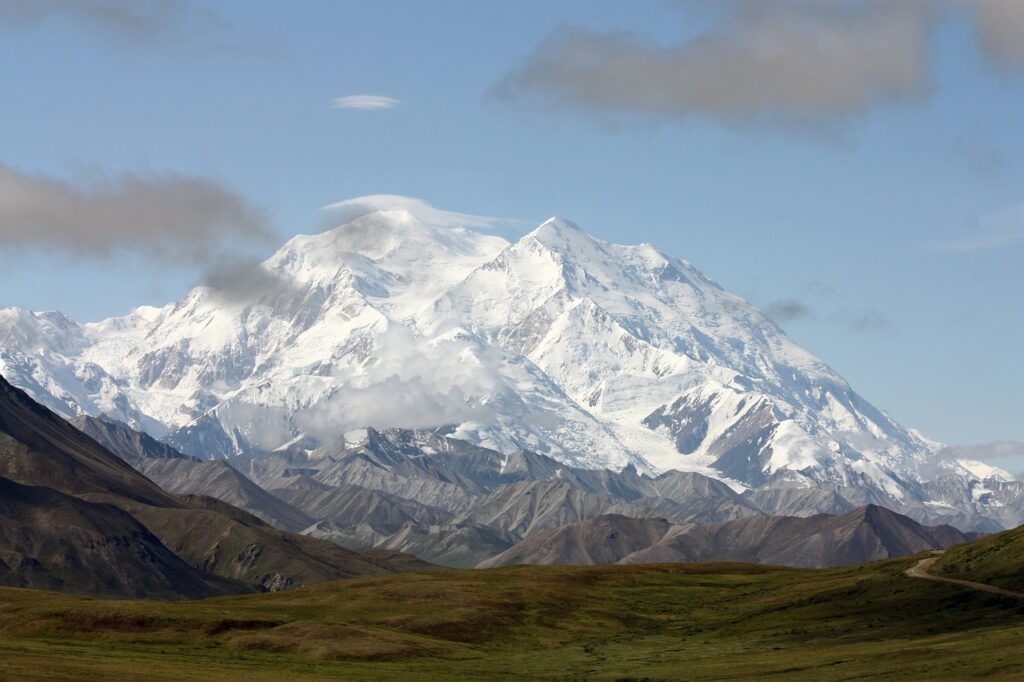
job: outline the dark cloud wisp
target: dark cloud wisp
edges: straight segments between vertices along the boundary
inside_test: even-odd
[[[28,174],[0,163],[0,247],[53,248],[85,255],[104,256],[120,251],[140,252],[146,255],[198,263],[209,263],[227,240],[238,238],[265,240],[271,236],[265,216],[238,194],[209,179],[169,173],[148,175],[128,173],[114,179],[102,176],[91,177],[79,183]]]
[[[551,103],[607,114],[641,114],[664,118],[704,117],[735,122],[815,123],[859,113],[885,101],[919,95],[928,89],[927,62],[928,14],[923,3],[825,3],[808,0],[803,2],[735,3],[735,10],[710,31],[677,45],[663,46],[644,36],[622,33],[599,33],[565,26],[547,37],[521,66],[495,85],[494,94],[507,100],[537,95]]]
[[[1024,68],[1024,3],[1020,0],[963,0],[973,11],[979,40],[987,55],[995,62],[1006,68],[1013,69]]]
[[[1024,243],[1024,204],[1004,208],[982,217],[975,229],[970,233],[957,238],[934,242],[927,246],[934,250],[957,253],[969,253],[1010,248]]]
[[[302,289],[293,281],[265,267],[255,258],[226,257],[209,264],[202,274],[201,283],[209,288],[213,296],[224,302],[234,304],[250,304],[258,302],[292,301],[303,293]],[[280,309],[287,309],[288,305],[281,305]]]
[[[843,327],[855,332],[866,333],[894,330],[890,320],[880,311],[873,309],[850,310],[844,307],[837,308],[835,298],[839,296],[838,292],[828,284],[816,281],[808,284],[805,288],[808,292],[830,300],[817,302],[813,304],[800,298],[787,298],[776,300],[766,305],[763,310],[765,314],[778,324],[782,325],[799,320],[816,320]]]
[[[812,317],[814,314],[813,310],[805,303],[797,299],[791,298],[771,302],[765,309],[765,313],[774,320],[781,324],[791,321],[803,318]]]
[[[208,8],[201,8],[188,0],[3,0],[0,4],[0,25],[13,26],[33,26],[54,18],[69,21],[107,36],[138,41],[168,38],[190,39],[207,32],[212,33],[223,32],[231,27],[222,15]]]
[[[711,9],[716,18],[707,30],[676,44],[661,44],[650,36],[620,32],[600,32],[563,25],[544,38],[519,67],[509,72],[492,87],[491,94],[508,102],[536,98],[553,105],[611,117],[634,114],[662,120],[704,118],[732,124],[815,125],[833,123],[890,103],[917,100],[931,92],[930,45],[938,20],[956,10],[970,21],[985,59],[1007,71],[1024,69],[1024,0],[716,0],[690,0],[693,6]]]
[[[853,313],[844,313],[844,319],[849,328],[855,331],[866,332],[880,331],[890,329],[891,324],[888,318],[878,310],[866,310]]]

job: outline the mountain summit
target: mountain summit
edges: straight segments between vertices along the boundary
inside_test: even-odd
[[[958,480],[957,495],[930,493],[924,472],[932,470],[938,445],[901,426],[863,399],[834,370],[798,346],[761,312],[682,261],[647,245],[623,246],[596,239],[569,221],[553,217],[515,242],[451,225],[450,215],[404,198],[392,207],[381,204],[322,234],[296,236],[251,271],[194,289],[178,302],[91,324],[79,324],[58,313],[0,310],[0,372],[45,405],[68,417],[85,414],[121,420],[197,457],[214,458],[295,448],[308,450],[355,438],[368,426],[442,430],[450,436],[504,452],[534,450],[575,466],[655,472],[672,469],[700,472],[739,488],[820,488],[842,492],[851,502],[920,507],[931,520],[946,520],[992,491],[956,461],[940,464],[940,474]]]

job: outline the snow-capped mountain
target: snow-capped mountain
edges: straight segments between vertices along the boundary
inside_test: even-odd
[[[295,237],[248,274],[219,288],[197,287],[176,303],[90,324],[79,324],[58,313],[0,310],[0,373],[60,414],[105,416],[130,423],[190,454],[208,458],[337,443],[361,427],[444,428],[451,436],[504,452],[534,450],[576,466],[620,469],[631,464],[644,473],[676,468],[711,475],[737,487],[819,486],[903,510],[929,502],[928,480],[950,475],[969,489],[983,478],[957,462],[934,463],[938,445],[897,424],[854,392],[836,372],[792,342],[766,315],[716,284],[686,262],[664,254],[650,245],[622,246],[595,239],[568,221],[553,217],[515,242],[451,225],[448,215],[415,201],[375,198],[359,200],[376,208],[330,231]],[[947,498],[956,486],[940,486]]]

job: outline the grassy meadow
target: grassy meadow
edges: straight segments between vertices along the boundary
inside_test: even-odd
[[[1024,679],[1024,603],[906,576],[902,574],[919,556],[840,569],[799,570],[735,564],[693,564],[585,567],[530,567],[401,575],[326,583],[286,592],[190,602],[110,601],[25,590],[0,588],[0,679],[165,680],[402,679],[406,680],[477,679],[735,680],[758,679],[813,680],[847,679],[902,680]]]

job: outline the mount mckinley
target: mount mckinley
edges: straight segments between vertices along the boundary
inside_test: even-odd
[[[120,421],[194,457],[257,462],[262,454],[313,460],[364,446],[377,429],[408,429],[406,458],[435,454],[435,443],[464,441],[508,457],[528,450],[572,468],[624,470],[643,478],[676,469],[718,479],[764,508],[800,515],[877,503],[922,521],[951,524],[963,530],[995,530],[1024,522],[1024,488],[1004,473],[978,462],[938,457],[941,445],[901,426],[858,394],[830,367],[796,345],[763,313],[713,282],[685,261],[668,256],[649,245],[622,246],[595,239],[568,221],[552,218],[515,242],[451,225],[442,213],[413,200],[371,197],[342,204],[374,208],[317,236],[295,236],[263,263],[220,287],[196,287],[180,301],[161,308],[140,307],[126,316],[83,325],[58,312],[0,309],[0,373],[43,405],[70,419],[82,415]]]

